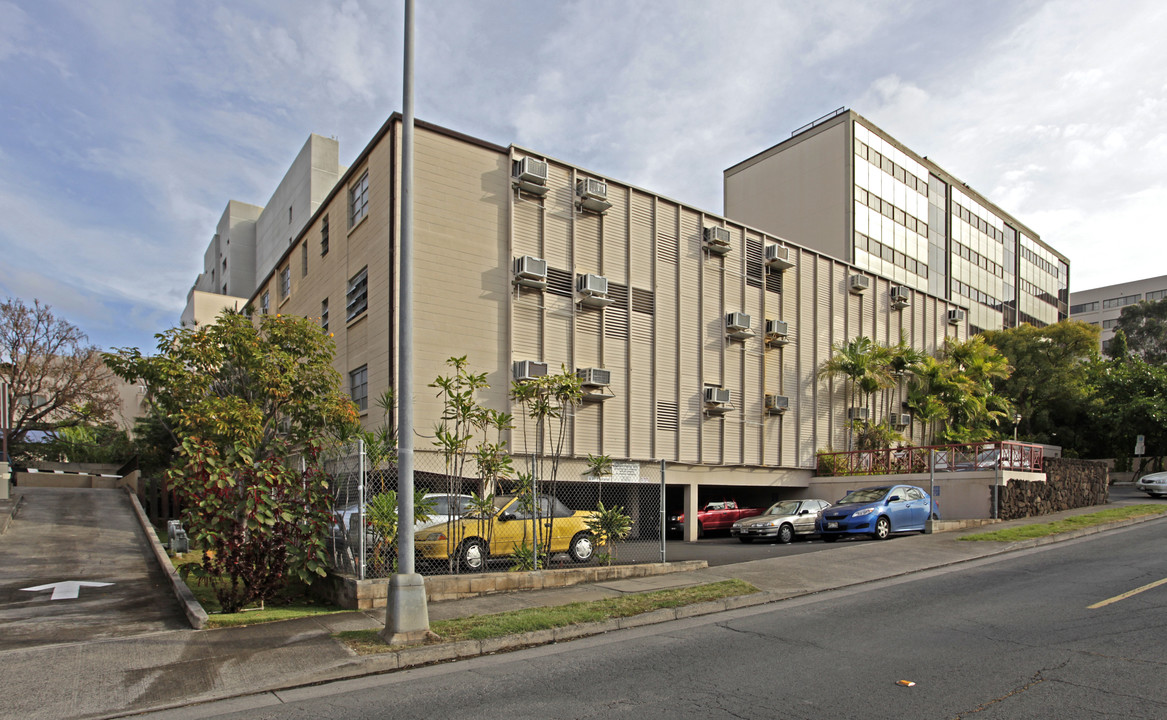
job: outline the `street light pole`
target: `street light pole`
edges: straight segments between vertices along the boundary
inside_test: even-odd
[[[414,151],[413,65],[413,30],[414,0],[405,0],[401,206],[401,234],[399,246],[398,349],[398,519],[397,548],[398,572],[390,577],[386,610],[386,625],[381,635],[390,645],[414,642],[425,638],[429,631],[427,600],[423,577],[415,572],[413,521],[414,514],[413,431],[413,345],[412,341],[413,321],[413,173]]]
[[[1014,428],[1013,439],[1016,443],[1018,436],[1018,427],[1022,417],[1019,413],[1014,415]]]

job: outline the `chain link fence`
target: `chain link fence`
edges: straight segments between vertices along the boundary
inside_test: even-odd
[[[430,452],[414,452],[415,509],[419,516],[414,525],[417,572],[429,575],[472,572],[544,569],[588,565],[658,562],[664,561],[664,474],[659,462],[615,462],[598,478],[587,461],[575,460],[532,462],[530,458],[514,457],[514,467],[525,480],[501,479],[490,483],[448,472],[444,456]],[[328,543],[333,570],[362,579],[386,577],[396,571],[395,553],[397,470],[396,461],[373,462],[362,443],[345,446],[323,458],[322,468],[331,478],[333,520]]]

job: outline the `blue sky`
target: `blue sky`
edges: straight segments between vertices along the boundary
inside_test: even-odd
[[[1133,0],[1116,5],[1089,0],[942,2],[587,0],[583,2],[450,0],[417,3],[416,117],[503,145],[513,142],[712,211],[722,210],[721,170],[789,136],[791,131],[843,105],[855,110],[1000,204],[1072,260],[1072,288],[1084,289],[1167,273],[1162,216],[1167,209],[1167,3]],[[310,131],[339,138],[342,164],[349,164],[401,100],[401,2],[326,1],[230,2],[0,0],[0,290],[0,295],[46,302],[100,346],[154,347],[153,334],[176,324],[216,223],[229,199],[264,205]]]

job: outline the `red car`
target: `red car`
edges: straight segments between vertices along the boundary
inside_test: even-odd
[[[729,530],[736,521],[746,518],[761,515],[763,508],[740,508],[735,500],[722,500],[707,503],[697,514],[697,536],[702,538],[707,530]],[[685,514],[681,513],[669,516],[668,530],[673,533],[683,533]]]

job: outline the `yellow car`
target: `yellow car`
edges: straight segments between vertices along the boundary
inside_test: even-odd
[[[463,571],[479,571],[485,568],[489,556],[512,556],[517,548],[533,546],[533,513],[519,502],[519,496],[511,494],[494,498],[494,513],[489,517],[467,515],[415,533],[415,550],[419,561],[448,562],[452,554]],[[549,542],[552,553],[567,553],[574,562],[583,563],[593,558],[596,542],[586,523],[595,513],[590,511],[573,511],[560,501],[549,496],[539,495],[539,554],[545,553]]]

